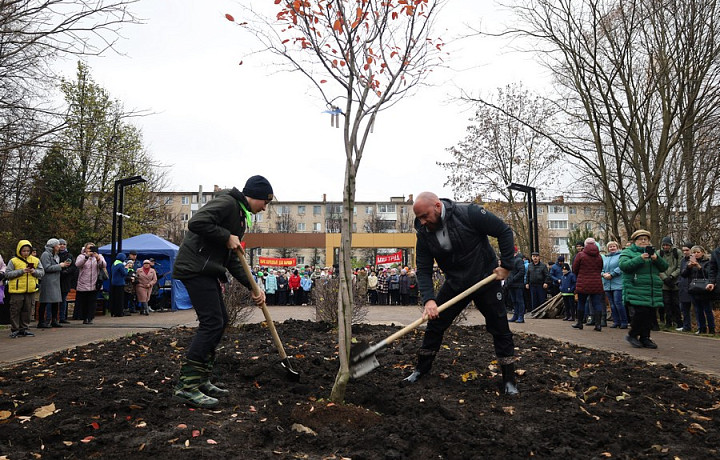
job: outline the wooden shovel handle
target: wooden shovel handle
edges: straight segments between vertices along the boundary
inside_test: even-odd
[[[263,301],[260,306],[262,310],[272,337],[281,359],[286,360],[287,356],[265,302]],[[245,254],[241,248],[234,250],[243,267],[246,276],[251,285],[252,290],[254,295],[258,295],[262,292],[255,281],[250,268],[245,258]]]
[[[438,308],[438,312],[442,312],[462,299],[466,297],[479,289],[483,286],[495,280],[497,275],[493,273],[470,287],[464,291],[442,304]],[[386,338],[381,342],[386,345],[391,343],[415,329],[428,320],[423,316]]]

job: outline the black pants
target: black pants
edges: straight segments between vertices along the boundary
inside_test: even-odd
[[[116,317],[125,315],[124,314],[125,294],[124,289],[124,285],[111,285],[110,288],[111,308],[110,306],[111,315]]]
[[[439,318],[428,321],[426,330],[419,355],[426,355],[439,351],[445,331],[468,304],[471,299],[485,318],[487,331],[492,335],[496,356],[500,358],[514,356],[514,346],[513,335],[509,328],[502,293],[501,283],[496,281],[462,300],[440,313]],[[460,293],[462,291],[455,291],[444,284],[440,290],[435,302],[440,305]],[[418,365],[418,370],[424,373],[429,371],[432,361],[424,360],[428,368],[422,369]]]
[[[656,308],[644,306],[633,305],[634,310],[634,314],[632,318],[629,335],[636,338],[649,338],[652,325],[652,320],[657,318],[656,315]]]
[[[275,305],[276,303],[276,293],[266,293],[266,305]]]
[[[683,327],[680,311],[679,290],[663,290],[664,317],[660,318],[668,327],[675,325],[678,327]]]
[[[47,307],[50,306],[51,311],[52,315],[51,322],[55,324],[58,320],[59,307],[59,303],[55,302],[51,303],[47,303],[41,302],[39,307],[38,324],[46,323],[47,311]]]
[[[92,320],[95,316],[97,291],[78,291],[76,294],[75,309],[80,311],[80,319],[87,320]]]
[[[399,289],[390,289],[389,291],[390,301],[390,305],[399,305],[400,298]]]
[[[288,304],[288,291],[286,290],[284,291],[277,291],[277,305],[284,306]]]
[[[218,279],[207,276],[198,276],[193,278],[181,280],[185,286],[198,318],[199,326],[186,355],[187,359],[203,363],[207,363],[221,340],[224,330],[228,323],[228,316],[226,307],[223,301],[221,287]]]
[[[378,303],[378,294],[376,289],[373,289],[368,291],[369,295],[369,301],[371,305],[377,305]]]

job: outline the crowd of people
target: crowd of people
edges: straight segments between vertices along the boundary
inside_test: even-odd
[[[92,241],[85,244],[76,258],[68,251],[66,239],[50,238],[38,257],[38,251],[29,240],[21,240],[17,243],[16,254],[6,262],[0,255],[0,303],[8,304],[10,320],[10,338],[35,336],[30,329],[31,317],[35,317],[38,329],[59,328],[73,320],[80,321],[84,324],[92,324],[98,307],[98,299],[104,307],[103,284],[109,278],[112,299],[111,316],[116,317],[129,315],[136,312],[147,315],[157,303],[159,292],[154,258],[138,262],[136,251],[130,251],[128,256],[120,252],[109,272],[104,256],[99,254],[97,246]],[[74,307],[70,315],[69,306],[74,300]],[[75,299],[67,299],[72,291]]]
[[[373,266],[368,266],[354,269],[352,273],[352,281],[356,299],[364,304],[375,305],[419,305],[419,291],[415,270],[409,267],[399,267],[385,268]],[[253,277],[260,288],[265,293],[267,305],[314,305],[313,287],[332,279],[337,279],[338,267],[326,267],[322,268],[306,265],[292,270],[257,267],[253,268]]]
[[[634,347],[658,348],[649,335],[661,328],[712,335],[716,333],[713,304],[718,292],[714,289],[720,281],[720,247],[710,253],[704,248],[691,242],[684,242],[675,248],[671,237],[661,239],[661,248],[656,250],[651,243],[652,235],[646,230],[636,230],[622,252],[618,243],[612,240],[606,244],[606,254],[601,254],[597,242],[592,238],[577,242],[575,255],[569,264],[561,254],[553,264],[542,263],[537,252],[532,252],[530,261],[517,252],[515,266],[505,284],[514,312],[509,322],[523,322],[526,310],[534,310],[551,296],[559,295],[563,302],[564,320],[574,322],[573,328],[582,329],[589,324],[598,332],[608,324],[607,310],[609,306],[612,328],[628,329],[627,341]]]

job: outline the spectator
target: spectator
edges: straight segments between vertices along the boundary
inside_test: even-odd
[[[61,271],[70,265],[70,262],[64,261],[60,262],[59,254],[60,246],[59,240],[55,238],[51,238],[46,242],[45,250],[40,257],[40,261],[45,273],[40,284],[40,295],[39,299],[40,305],[37,328],[63,327],[58,322],[59,306],[62,299],[60,281]],[[50,323],[46,323],[46,314],[49,307],[52,314]]]
[[[278,287],[277,290],[277,304],[283,306],[288,305],[288,281],[285,275],[285,270],[280,270],[277,280]]]
[[[409,304],[409,299],[410,285],[409,280],[406,269],[402,269],[400,273],[399,280],[399,288],[400,304],[405,306]]]
[[[679,305],[679,296],[678,279],[681,273],[680,264],[682,257],[682,253],[678,248],[674,248],[671,237],[667,236],[662,239],[659,255],[668,263],[668,269],[659,275],[664,284],[662,289],[663,297],[663,306],[658,309],[660,319],[664,324],[664,328],[682,327],[682,322]],[[656,316],[653,326],[659,326],[658,321]]]
[[[367,273],[364,267],[358,271],[356,278],[356,294],[362,305],[367,304],[368,298],[367,294],[368,290],[368,278]]]
[[[10,338],[35,335],[28,330],[30,321],[30,315],[35,305],[35,295],[38,290],[39,281],[44,273],[40,260],[36,257],[31,255],[32,251],[31,243],[27,240],[20,240],[17,245],[16,256],[9,260],[5,269],[5,277],[8,285],[11,329]]]
[[[112,317],[121,317],[125,316],[125,291],[126,279],[129,273],[128,268],[133,265],[132,260],[128,260],[126,255],[121,252],[116,255],[116,259],[111,267],[110,298],[111,302],[110,311]]]
[[[265,291],[267,298],[267,305],[276,305],[276,293],[278,285],[277,284],[277,278],[275,274],[275,270],[271,270],[265,280]]]
[[[4,304],[5,298],[5,289],[4,284],[6,268],[6,265],[1,255],[0,256],[0,305]]]
[[[148,303],[152,290],[153,285],[157,284],[157,276],[155,271],[151,267],[151,262],[148,260],[144,260],[140,269],[137,273],[136,293],[140,314],[147,316],[148,314]]]
[[[83,324],[92,324],[97,306],[97,294],[100,289],[98,281],[98,275],[101,270],[106,269],[106,263],[104,258],[97,252],[97,248],[94,243],[87,242],[85,245],[82,252],[76,259],[75,264],[78,269],[78,279],[76,293],[75,309],[79,309],[80,315],[83,320]]]
[[[622,297],[622,272],[619,267],[620,252],[618,243],[614,241],[610,241],[606,245],[608,252],[603,258],[602,277],[602,281],[606,296],[610,304],[613,321],[613,328],[628,329],[628,319],[627,314]]]
[[[548,282],[548,290],[551,297],[554,296],[560,292],[559,287],[561,283],[563,274],[563,267],[565,260],[564,255],[559,255],[556,262],[549,269],[550,284]]]
[[[377,290],[378,284],[378,278],[375,271],[371,271],[370,275],[368,277],[368,287],[369,301],[371,305],[378,305],[378,294]]]
[[[301,280],[301,290],[300,292],[302,296],[301,299],[301,304],[304,306],[310,304],[312,285],[313,287],[313,281],[310,276],[309,272],[305,272]]]
[[[563,301],[565,314],[564,321],[574,321],[576,316],[575,294],[577,277],[570,269],[569,264],[565,263],[563,266],[563,275],[560,287],[560,291]]]
[[[378,287],[379,305],[389,305],[389,301],[388,297],[389,291],[388,286],[388,278],[387,269],[383,269],[378,276]]]
[[[388,278],[388,285],[389,299],[390,305],[399,305],[399,300],[400,278],[396,268],[392,268],[390,272],[390,276]]]
[[[707,333],[714,335],[716,331],[712,305],[712,289],[708,287],[713,284],[709,284],[703,292],[697,292],[689,291],[695,309],[698,326],[698,330],[695,334],[703,334]],[[710,259],[706,254],[704,248],[698,245],[691,247],[691,255],[684,272],[681,275],[688,278],[691,285],[693,280],[698,279],[710,279]]]
[[[418,306],[419,291],[419,287],[417,283],[417,278],[415,270],[410,269],[408,273],[409,287],[409,304],[413,306]]]
[[[676,330],[682,332],[692,332],[692,322],[691,313],[692,299],[689,293],[689,282],[688,277],[680,276],[678,280],[678,287],[679,299],[683,322],[682,327],[677,328]],[[684,242],[681,249],[683,254],[680,264],[681,275],[686,270],[691,254],[690,250],[695,244],[690,242]]]
[[[74,263],[74,258],[72,254],[67,251],[67,241],[59,238],[60,248],[58,255],[61,261],[69,262],[67,266],[61,270],[60,279],[60,283],[62,302],[61,300],[59,311],[59,323],[64,324],[69,324],[67,317],[68,310],[67,297],[71,289],[77,275],[77,268]]]
[[[549,276],[547,265],[541,262],[540,261],[539,252],[532,252],[531,257],[532,261],[528,264],[527,271],[527,280],[526,289],[528,289],[530,293],[531,304],[531,311],[533,310],[543,303],[547,299],[546,290],[548,286]]]
[[[155,273],[157,281],[152,287],[150,298],[148,302],[148,311],[153,313],[156,309],[160,309],[158,306],[159,290],[162,283],[161,281],[166,273],[161,274],[157,272],[156,262],[154,258],[149,258],[151,268]]]
[[[571,327],[579,329],[583,329],[585,313],[585,305],[591,305],[591,310],[587,313],[592,314],[594,323],[594,331],[602,331],[602,322],[601,318],[605,314],[604,290],[601,276],[603,265],[603,260],[600,255],[599,250],[593,238],[586,238],[583,250],[575,257],[572,269],[576,277],[576,291],[578,295],[578,308],[577,312],[578,322]]]
[[[525,305],[524,293],[525,277],[525,264],[521,253],[516,252],[513,262],[513,268],[507,280],[505,280],[505,285],[510,298],[511,298],[513,307],[513,315],[509,321],[524,323]]]
[[[623,273],[623,300],[626,307],[634,310],[632,317],[630,331],[625,339],[634,347],[658,348],[656,344],[650,338],[652,319],[655,314],[655,309],[662,305],[662,287],[663,283],[659,276],[660,272],[667,270],[667,262],[662,258],[658,257],[650,243],[651,233],[642,229],[634,232],[631,237],[632,244],[621,252],[619,266]]]
[[[297,269],[292,272],[292,274],[288,279],[289,299],[289,304],[294,305],[301,305],[301,296],[300,292],[301,286],[301,279]]]
[[[126,261],[123,264],[127,272],[127,273],[124,279],[123,296],[123,309],[127,311],[130,314],[138,312],[137,306],[135,288],[137,281],[136,262],[127,255]]]

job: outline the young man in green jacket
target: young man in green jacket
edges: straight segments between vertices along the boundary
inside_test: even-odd
[[[267,205],[273,198],[273,190],[269,182],[263,176],[253,176],[248,179],[242,192],[236,189],[221,192],[198,211],[188,222],[188,231],[180,248],[174,264],[173,277],[183,282],[199,320],[199,326],[186,355],[174,393],[175,398],[187,404],[202,408],[212,408],[219,404],[217,397],[226,396],[229,392],[214,385],[210,381],[216,348],[228,323],[228,313],[222,297],[221,282],[227,282],[226,271],[249,289],[251,285],[245,274],[241,263],[235,251],[240,248],[243,235],[252,223],[252,215],[265,210]],[[262,290],[258,296],[252,295],[253,301],[259,306],[266,300]]]
[[[642,229],[634,232],[631,236],[632,245],[623,250],[618,264],[623,273],[623,300],[627,308],[634,309],[630,331],[626,339],[633,347],[657,348],[656,344],[649,338],[652,326],[652,319],[656,314],[656,309],[663,306],[663,282],[660,278],[659,273],[667,271],[668,263],[656,253],[651,243],[651,233]]]

